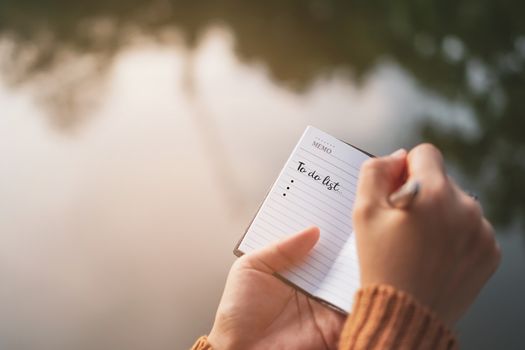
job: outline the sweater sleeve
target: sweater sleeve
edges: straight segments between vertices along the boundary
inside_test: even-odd
[[[201,336],[196,342],[191,349],[192,350],[212,350],[212,348],[210,344],[208,343],[207,338],[206,336]]]
[[[390,286],[382,285],[363,288],[356,293],[353,309],[344,326],[340,339],[339,350],[381,349],[404,349],[408,350],[417,349],[447,350],[458,348],[457,342],[453,334],[431,310],[421,304],[411,296]]]

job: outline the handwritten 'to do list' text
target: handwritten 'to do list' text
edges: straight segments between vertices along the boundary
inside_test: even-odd
[[[298,161],[298,166],[296,170],[300,173],[302,173],[306,175],[315,181],[325,186],[326,189],[331,191],[340,192],[340,183],[332,180],[329,175],[323,176],[325,175],[320,175],[318,171],[314,169],[308,169],[305,162]]]

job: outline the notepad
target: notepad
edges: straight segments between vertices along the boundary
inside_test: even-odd
[[[359,170],[363,162],[372,156],[318,129],[308,126],[288,159],[253,220],[234,250],[236,255],[246,254],[313,225],[320,228],[321,235],[318,243],[302,263],[289,270],[280,273],[281,277],[309,295],[345,313],[349,313],[352,307],[353,295],[360,285],[357,252],[351,217],[352,209],[354,204]]]

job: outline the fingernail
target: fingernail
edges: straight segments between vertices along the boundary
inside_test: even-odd
[[[406,150],[403,148],[401,148],[390,154],[390,157],[399,158],[403,158],[406,154]]]

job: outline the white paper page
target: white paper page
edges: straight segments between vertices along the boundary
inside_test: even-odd
[[[308,127],[295,148],[269,193],[238,248],[242,253],[248,253],[312,225],[319,226],[321,233],[320,240],[305,261],[301,265],[281,274],[287,279],[309,293],[347,312],[351,310],[354,292],[359,288],[359,270],[351,217],[360,165],[370,156],[313,127]]]

